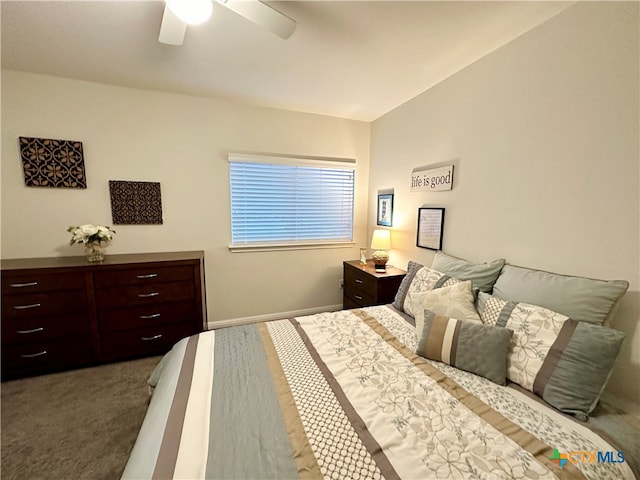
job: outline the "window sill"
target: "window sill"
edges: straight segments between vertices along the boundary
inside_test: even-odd
[[[355,246],[355,242],[310,242],[308,243],[273,244],[257,244],[235,245],[229,245],[229,251],[233,253],[257,252],[266,251],[306,250],[326,249],[337,248],[351,248]]]

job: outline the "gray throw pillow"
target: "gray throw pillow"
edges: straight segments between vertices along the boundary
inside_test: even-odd
[[[459,320],[437,315],[426,309],[424,315],[424,326],[422,332],[419,332],[419,339],[416,353],[426,358],[448,364],[455,367],[484,377],[500,385],[506,385],[507,353],[512,333],[509,329],[485,325],[473,321]]]
[[[463,259],[452,256],[441,251],[437,251],[435,255],[431,268],[442,272],[459,280],[471,280],[474,288],[484,292],[491,293],[493,286],[501,271],[505,263],[505,259],[499,259],[486,263],[475,264]]]
[[[509,265],[505,265],[494,286],[493,295],[514,302],[523,302],[548,308],[577,320],[603,325],[611,325],[617,303],[627,290],[629,286],[629,282],[622,280],[616,280],[610,281],[565,275]]]

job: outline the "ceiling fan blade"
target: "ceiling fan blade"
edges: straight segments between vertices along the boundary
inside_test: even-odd
[[[181,20],[170,10],[165,3],[165,7],[158,39],[159,42],[171,45],[182,45],[186,30],[187,24]]]
[[[233,11],[260,26],[285,39],[289,38],[296,28],[296,21],[278,11],[266,4],[258,0],[216,0]]]

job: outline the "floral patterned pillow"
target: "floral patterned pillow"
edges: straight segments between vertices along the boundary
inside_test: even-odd
[[[417,293],[433,290],[438,288],[447,287],[459,283],[459,280],[434,269],[424,266],[417,271],[410,284],[407,290],[406,296],[403,303],[403,308],[404,312],[413,317],[416,317],[412,307],[411,302],[411,297]]]
[[[410,298],[411,308],[414,313],[417,334],[420,335],[423,329],[425,314],[425,310],[429,310],[438,315],[460,320],[467,320],[482,323],[475,307],[475,298],[472,287],[472,281],[464,281],[450,286],[435,289],[423,292],[410,294]]]
[[[531,391],[537,374],[542,366],[543,362],[556,339],[564,323],[569,317],[552,311],[545,308],[523,303],[513,303],[485,294],[486,300],[480,313],[483,324],[509,328],[514,332],[511,339],[511,346],[508,358],[508,364],[507,375],[510,380]]]
[[[507,358],[507,378],[537,395],[563,412],[573,414],[584,421],[594,408],[607,382],[625,336],[622,332],[587,322],[577,321],[557,312],[535,305],[511,302],[480,292],[475,303],[483,324],[509,328],[513,333]]]

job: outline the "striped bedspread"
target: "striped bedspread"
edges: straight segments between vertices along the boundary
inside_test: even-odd
[[[590,452],[613,452],[605,458],[618,458],[614,448],[590,430],[512,388],[499,386],[483,378],[415,355],[416,329],[391,307],[379,306],[214,330],[183,339],[164,358],[149,380],[155,387],[149,410],[122,478],[126,479],[169,478],[192,479],[281,479],[308,478],[347,479],[468,479],[516,479],[587,478],[600,480],[634,478],[627,462],[591,462]],[[572,452],[588,452],[577,461],[559,461]]]

